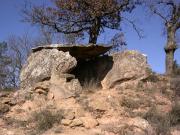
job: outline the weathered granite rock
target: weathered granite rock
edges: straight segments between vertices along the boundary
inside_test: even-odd
[[[133,128],[133,132],[131,132],[135,135],[141,135],[139,134],[146,135],[156,135],[156,134],[153,128],[149,123],[148,121],[140,117],[134,117],[136,118],[132,118],[128,120],[127,119],[127,123],[130,127],[131,126],[136,128]]]
[[[63,124],[65,126],[69,126],[72,122],[72,120],[66,119],[62,119],[61,124]]]
[[[112,68],[107,74],[101,83],[104,89],[114,88],[115,86],[120,84],[126,81],[135,80],[142,80],[148,77],[151,71],[147,63],[147,61],[146,56],[136,51],[125,51],[121,53],[117,53],[112,56],[113,58],[113,63],[114,61]]]
[[[85,128],[90,129],[95,127],[99,124],[97,120],[91,117],[81,117],[81,119]]]
[[[64,75],[59,75],[59,74],[54,72],[53,74],[52,72],[50,83],[51,81],[51,84],[49,90],[54,95],[54,99],[64,99],[72,97],[74,97],[79,94],[81,93],[82,89],[82,88],[78,80],[79,79],[74,79],[73,75],[63,74]]]
[[[76,59],[69,54],[69,52],[65,52],[59,51],[56,49],[46,50],[48,49],[43,49],[43,50],[36,52],[32,53],[28,59],[26,64],[23,68],[20,75],[21,86],[22,88],[34,85],[36,83],[45,80],[50,79],[51,76],[53,72],[60,74],[68,73],[75,67],[77,63]]]
[[[65,109],[64,116],[65,119],[73,120],[75,117],[75,111],[74,113],[72,109],[67,109],[66,111]]]
[[[74,119],[71,124],[70,126],[73,127],[79,126],[83,125],[83,124],[82,120],[78,119]]]

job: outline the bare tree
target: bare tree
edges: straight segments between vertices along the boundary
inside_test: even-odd
[[[37,46],[39,46],[50,45],[54,43],[59,44],[57,43],[61,44],[61,43],[76,45],[74,44],[81,42],[79,41],[83,40],[83,36],[85,35],[78,33],[80,34],[73,34],[75,33],[70,34],[56,33],[55,34],[52,30],[47,27],[41,26],[39,30],[38,38],[37,36],[34,40],[34,44]]]
[[[89,43],[91,43],[95,44],[97,41],[98,36],[104,31],[104,28],[116,29],[120,29],[120,23],[122,19],[121,14],[124,12],[131,12],[135,5],[138,0],[67,0],[52,0],[54,6],[37,6],[31,5],[28,7],[27,3],[25,7],[22,11],[24,16],[24,21],[29,22],[33,24],[37,24],[41,26],[47,27],[53,30],[53,31],[62,33],[67,34],[81,34],[85,32],[89,33]]]
[[[8,54],[11,59],[11,64],[10,62],[9,69],[10,73],[8,77],[9,81],[9,85],[11,85],[13,87],[18,87],[19,85],[19,75],[21,70],[23,66],[24,63],[25,65],[26,60],[29,55],[31,51],[32,47],[35,47],[34,40],[27,31],[26,33],[25,33],[21,36],[17,36],[13,35],[9,36],[8,40],[7,41],[8,46],[9,50],[8,49]]]
[[[116,34],[115,34],[111,40],[112,49],[110,50],[113,52],[117,52],[122,51],[126,48],[127,44],[125,40],[124,33],[120,32]]]
[[[150,7],[151,11],[162,19],[167,33],[167,41],[166,45],[164,49],[166,54],[166,74],[169,75],[173,74],[174,64],[174,52],[176,51],[177,47],[176,39],[177,35],[176,34],[177,32],[180,28],[180,2],[177,1],[179,0],[155,0],[154,2],[150,4]]]
[[[81,33],[77,34],[71,33],[73,34],[63,34],[63,38],[65,43],[67,44],[74,45],[77,43],[80,43],[82,39],[83,41],[84,37],[83,39],[84,35],[83,33],[79,34]]]
[[[52,30],[49,30],[49,29],[42,26],[43,27],[40,27],[38,35],[39,35],[39,36],[35,38],[33,42],[35,44],[33,45],[40,46],[49,45],[53,43],[53,40],[55,40],[55,34],[50,31]]]
[[[0,42],[0,90],[1,90],[7,87],[8,77],[9,72],[8,65],[9,65],[11,61],[6,52],[7,52],[7,44],[6,42],[2,42],[1,44]]]

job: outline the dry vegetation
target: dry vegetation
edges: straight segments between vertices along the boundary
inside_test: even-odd
[[[33,113],[32,116],[33,123],[34,121],[36,124],[36,131],[40,132],[40,133],[49,129],[53,127],[53,125],[57,123],[57,124],[60,123],[63,117],[62,113],[63,113],[62,111],[52,112],[46,109],[44,109]]]

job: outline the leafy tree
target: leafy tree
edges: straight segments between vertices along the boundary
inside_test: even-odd
[[[174,64],[174,52],[175,52],[177,48],[177,44],[176,40],[177,36],[177,32],[180,28],[180,2],[177,1],[179,0],[155,0],[150,4],[150,8],[152,12],[160,17],[163,21],[167,35],[167,41],[166,45],[164,49],[166,54],[166,74],[170,74],[169,75],[173,74]]]
[[[52,0],[52,2],[53,6],[37,6],[33,5],[27,6],[27,3],[24,9],[22,10],[24,17],[24,21],[29,22],[33,24],[37,24],[41,26],[49,27],[53,31],[62,33],[67,34],[74,34],[81,35],[85,33],[86,31],[89,35],[89,43],[91,43],[96,44],[99,34],[103,32],[105,27],[106,28],[115,29],[120,29],[120,23],[122,19],[121,14],[124,12],[131,12],[137,2],[137,0]]]
[[[7,78],[9,73],[8,66],[11,62],[10,58],[8,57],[6,53],[7,49],[7,43],[5,42],[1,42],[0,45],[0,90],[4,89],[7,85]]]

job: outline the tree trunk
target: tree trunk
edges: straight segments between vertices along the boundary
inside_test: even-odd
[[[92,26],[89,32],[90,37],[89,38],[89,43],[96,44],[97,43],[97,39],[100,31],[101,21],[101,19],[100,18],[96,18],[93,24],[92,25]]]
[[[175,40],[175,29],[173,27],[169,26],[167,26],[167,43],[164,49],[165,49],[166,57],[166,62],[165,60],[166,64],[166,74],[169,75],[173,75],[174,71],[174,53],[177,48]]]
[[[175,50],[171,49],[169,49],[165,48],[166,56],[166,74],[168,75],[172,75],[174,72],[174,54]]]

